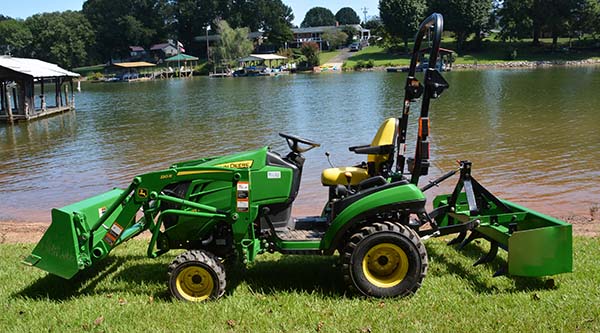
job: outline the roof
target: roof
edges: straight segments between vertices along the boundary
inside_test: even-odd
[[[164,60],[168,62],[177,61],[193,61],[198,60],[198,58],[193,56],[181,53],[175,56],[170,57]]]
[[[443,55],[455,53],[453,50],[449,49],[441,48],[440,46],[439,51],[439,53]],[[431,49],[429,48],[424,48],[426,49],[421,49],[420,52],[421,54],[426,53],[430,53],[431,51]]]
[[[131,51],[135,52],[139,52],[144,51],[144,48],[139,46],[131,46],[129,47]]]
[[[198,42],[206,42],[208,38],[208,42],[219,41],[220,39],[220,34],[212,34],[212,35],[205,36],[207,35],[201,35],[194,37],[194,40]],[[249,32],[248,35],[248,39],[257,39],[261,37],[263,37],[264,33],[259,31],[255,32]]]
[[[170,43],[159,43],[161,44],[156,44],[151,46],[150,49],[151,50],[161,50],[170,46],[173,47]]]
[[[293,28],[291,29],[294,34],[305,33],[321,33],[329,30],[333,30],[342,29],[348,26],[348,27],[352,27],[359,31],[369,31],[369,29],[366,29],[359,25],[360,24],[356,24],[355,25],[351,25],[329,26],[319,26],[311,27],[297,28]]]
[[[288,58],[286,57],[274,54],[251,54],[249,56],[237,59],[238,62],[259,61],[264,60],[283,60]]]
[[[46,77],[78,77],[81,75],[64,69],[55,64],[42,61],[37,59],[25,58],[19,58],[7,56],[0,56],[0,66],[16,72],[37,78]]]
[[[129,62],[117,63],[113,63],[113,65],[119,67],[128,68],[147,67],[156,66],[156,65],[151,63],[145,62],[141,61],[143,62]]]

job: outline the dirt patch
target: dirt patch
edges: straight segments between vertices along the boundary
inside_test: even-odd
[[[47,229],[49,225],[48,223],[17,222],[9,221],[2,221],[0,224],[0,244],[9,243],[37,243]]]
[[[585,216],[575,215],[560,217],[560,219],[573,225],[573,233],[576,235],[592,237],[600,237],[600,219],[597,219]]]
[[[39,222],[26,222],[4,221],[0,221],[0,244],[11,243],[37,243],[41,238],[49,226],[49,223]],[[600,219],[579,215],[571,215],[558,218],[573,225],[573,232],[575,235],[591,237],[600,237]],[[149,238],[150,234],[147,232],[139,236],[142,238]]]

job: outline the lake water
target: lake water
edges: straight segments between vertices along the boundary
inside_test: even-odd
[[[173,162],[253,149],[267,145],[280,152],[287,152],[287,146],[277,132],[286,132],[321,142],[323,146],[307,153],[301,193],[294,206],[299,213],[318,214],[326,199],[327,189],[320,185],[320,171],[328,166],[324,153],[328,150],[332,155],[332,162],[338,166],[351,165],[361,161],[361,156],[351,154],[346,147],[369,143],[383,119],[400,115],[405,73],[370,72],[341,74],[297,75],[268,78],[209,79],[201,78],[131,83],[96,84],[83,83],[82,92],[76,93],[77,112],[13,126],[0,125],[0,220],[50,221],[50,210],[117,187],[126,187],[134,175],[168,167]],[[432,177],[454,168],[458,159],[468,159],[473,162],[475,178],[499,196],[552,215],[588,214],[590,205],[600,201],[600,67],[470,71],[444,73],[451,87],[430,107],[431,131]],[[413,147],[418,109],[415,105],[412,109],[413,118],[408,137]],[[451,178],[441,189],[432,190],[428,196],[450,189],[456,180]]]

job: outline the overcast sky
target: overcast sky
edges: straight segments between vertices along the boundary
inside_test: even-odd
[[[21,0],[17,1],[7,0],[0,0],[2,3],[0,6],[0,14],[12,17],[24,19],[36,13],[71,10],[81,10],[84,0]],[[378,15],[378,0],[328,0],[325,5],[323,1],[295,0],[282,0],[285,4],[292,7],[295,18],[294,24],[300,25],[307,11],[311,8],[317,6],[325,7],[331,10],[334,14],[342,7],[350,7],[354,9],[362,20],[364,20],[363,8],[367,7],[367,17]]]

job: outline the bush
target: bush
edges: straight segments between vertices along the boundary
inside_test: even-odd
[[[319,52],[320,52],[318,44],[314,42],[307,42],[302,44],[301,48],[301,52],[306,58],[306,67],[310,67],[319,66],[320,62],[319,56]]]
[[[359,70],[365,67],[365,62],[362,60],[358,60],[356,64],[354,66],[354,70]]]
[[[518,56],[517,48],[511,47],[507,50],[505,57],[505,59],[510,60],[516,60]]]
[[[373,59],[369,59],[366,64],[366,66],[365,64],[366,68],[370,69],[374,67],[375,63],[374,65],[374,61]]]
[[[88,81],[89,80],[99,80],[103,78],[105,76],[100,72],[94,72],[87,76]]]

